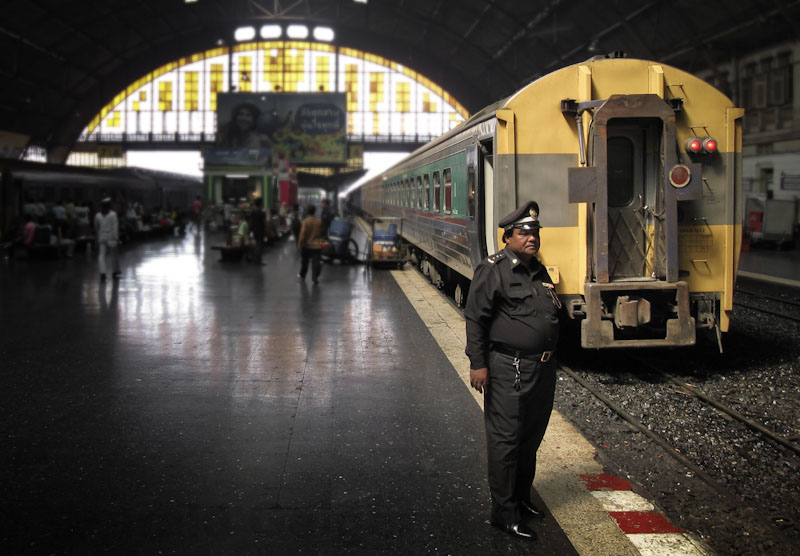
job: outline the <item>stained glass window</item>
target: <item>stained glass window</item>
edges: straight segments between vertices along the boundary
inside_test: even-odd
[[[122,91],[91,120],[79,139],[83,141],[152,141],[213,142],[216,131],[217,94],[230,91],[255,92],[345,92],[347,96],[348,140],[358,142],[420,142],[430,140],[464,121],[469,116],[464,107],[439,86],[423,76],[393,61],[354,49],[304,41],[260,41],[207,50],[169,63],[135,81]]]

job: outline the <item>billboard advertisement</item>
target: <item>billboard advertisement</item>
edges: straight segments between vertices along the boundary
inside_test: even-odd
[[[344,163],[346,159],[346,95],[342,93],[220,93],[217,98],[217,142],[218,147],[252,149],[271,149],[276,157],[289,159],[293,164]]]

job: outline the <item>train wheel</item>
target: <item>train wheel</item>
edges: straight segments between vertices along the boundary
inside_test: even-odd
[[[463,289],[460,283],[456,285],[454,293],[454,299],[456,304],[459,308],[463,308],[465,300]]]

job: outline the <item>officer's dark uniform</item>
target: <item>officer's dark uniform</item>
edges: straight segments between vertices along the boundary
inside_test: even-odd
[[[466,352],[472,369],[488,368],[488,383],[485,391],[484,410],[487,445],[489,482],[492,498],[492,523],[503,526],[520,523],[520,503],[529,503],[536,464],[536,453],[546,430],[553,404],[555,381],[555,373],[552,355],[558,339],[560,305],[547,270],[534,258],[529,269],[515,253],[508,248],[483,260],[475,270],[465,310],[467,343]],[[537,204],[530,202],[501,220],[500,226],[507,229],[522,220],[528,220],[527,225],[516,225],[529,229],[539,229]]]

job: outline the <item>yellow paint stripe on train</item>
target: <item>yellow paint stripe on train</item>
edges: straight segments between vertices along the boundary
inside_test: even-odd
[[[559,101],[567,98],[584,100],[587,78],[591,81],[591,99],[606,99],[615,94],[651,94],[653,66],[658,66],[663,73],[664,98],[683,98],[683,113],[678,115],[676,123],[679,143],[691,136],[709,135],[718,139],[720,152],[733,152],[736,147],[725,132],[724,118],[714,115],[734,105],[724,95],[697,77],[672,67],[658,65],[651,61],[632,59],[621,60],[617,59],[588,62],[563,68],[532,83],[509,99],[503,108],[514,113],[515,140],[498,140],[498,154],[576,153],[578,139],[575,121],[561,114]],[[689,128],[687,121],[693,122],[696,128]]]

